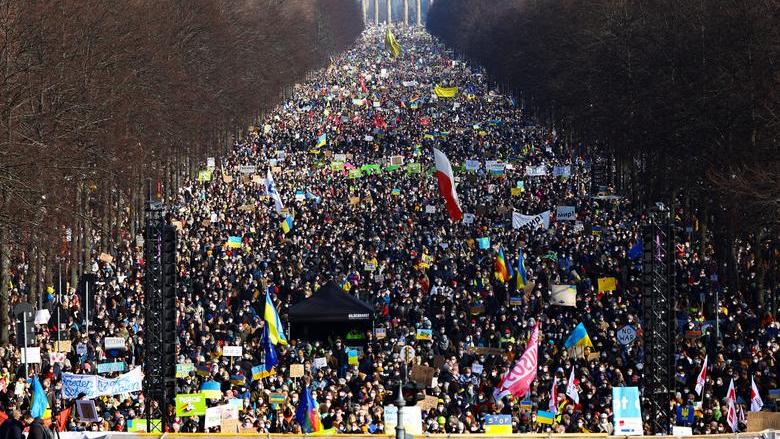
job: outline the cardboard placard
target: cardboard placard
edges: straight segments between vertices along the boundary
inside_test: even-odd
[[[438,402],[438,398],[435,396],[426,395],[424,400],[418,402],[417,404],[421,409],[426,412],[432,409],[436,409]]]
[[[112,264],[114,257],[106,253],[101,253],[99,257],[99,259],[101,262],[105,262],[109,264]]]
[[[220,426],[220,431],[223,433],[238,433],[240,425],[240,421],[237,419],[222,419]]]
[[[360,203],[360,197],[350,197],[350,205],[359,205]]]
[[[234,180],[232,176],[228,175],[224,174],[226,175],[223,175],[223,182],[226,183],[232,183]]]
[[[758,412],[747,412],[747,432],[758,432],[769,429],[775,430],[780,428],[780,412],[775,412],[762,411]]]
[[[432,382],[436,369],[427,366],[419,365],[414,365],[411,370],[410,377],[411,380],[427,388],[431,386]]]
[[[54,351],[59,352],[63,352],[67,353],[71,351],[72,349],[72,344],[71,340],[64,340],[60,341],[54,342]]]
[[[293,378],[303,377],[304,375],[304,365],[302,364],[291,364],[290,367],[290,377]]]
[[[241,206],[237,209],[241,212],[252,212],[256,210],[256,206],[252,204],[246,204]]]
[[[490,347],[469,347],[467,350],[469,353],[481,355],[502,355],[505,353],[502,349]]]

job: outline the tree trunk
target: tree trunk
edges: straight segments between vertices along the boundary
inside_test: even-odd
[[[82,185],[79,183],[76,188],[76,207],[77,211],[74,220],[71,236],[71,248],[70,263],[71,287],[75,288],[78,282],[80,273],[81,257],[80,253],[81,239],[81,224],[82,204],[81,199]]]
[[[0,346],[4,346],[8,344],[9,340],[9,325],[10,321],[9,316],[10,308],[9,293],[10,271],[10,246],[8,241],[9,233],[6,227],[0,226]]]

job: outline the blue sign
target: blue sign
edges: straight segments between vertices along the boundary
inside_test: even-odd
[[[615,428],[615,435],[643,435],[643,430],[641,414],[641,408],[638,387],[613,387],[613,408]]]
[[[97,364],[97,369],[98,373],[124,372],[126,365],[124,361],[117,361],[119,362],[101,363]]]

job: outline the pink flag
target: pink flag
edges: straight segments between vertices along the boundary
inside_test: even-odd
[[[549,410],[553,413],[557,415],[557,383],[555,378],[553,378],[553,381],[551,389],[550,398],[548,405]]]
[[[510,394],[516,397],[524,395],[529,389],[537,374],[539,323],[537,323],[532,332],[528,346],[526,350],[521,357],[515,364],[512,370],[507,373],[494,391],[494,399],[497,401]]]

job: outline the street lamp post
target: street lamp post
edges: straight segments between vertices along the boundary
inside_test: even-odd
[[[405,405],[405,401],[403,397],[403,382],[399,375],[398,394],[395,404],[397,408],[397,416],[396,435],[396,439],[405,439],[405,431],[403,423],[403,419],[402,410]]]

